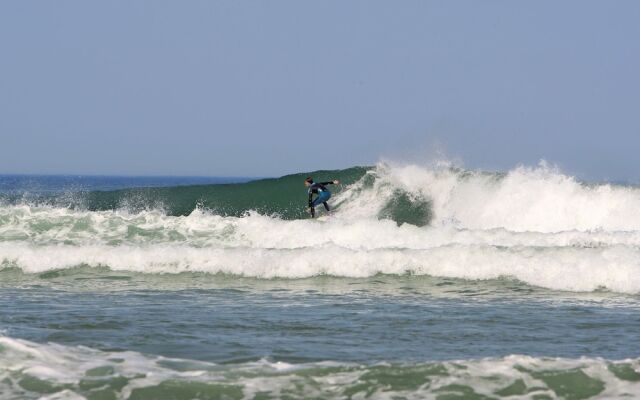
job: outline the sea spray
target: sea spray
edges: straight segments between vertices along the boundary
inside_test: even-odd
[[[84,265],[148,273],[207,272],[262,278],[306,278],[320,275],[368,277],[378,274],[400,275],[408,274],[470,279],[513,279],[545,288],[573,291],[609,290],[632,294],[640,292],[640,218],[636,211],[640,205],[640,189],[627,186],[584,184],[543,164],[535,168],[520,167],[503,174],[469,171],[448,167],[395,166],[383,163],[372,169],[355,168],[325,174],[347,180],[332,200],[335,210],[328,220],[299,219],[288,211],[304,207],[306,194],[301,183],[303,174],[243,184],[145,189],[146,196],[132,199],[121,192],[92,192],[91,208],[8,203],[0,207],[0,264],[6,268],[19,268],[26,272],[42,272]],[[116,196],[126,206],[93,210],[103,197]],[[267,214],[251,209],[258,202],[270,201],[270,187],[277,192]],[[176,207],[187,207],[187,198],[199,199],[186,214],[176,213]],[[218,212],[235,200],[244,199],[230,212]],[[137,201],[145,207],[130,206]]]

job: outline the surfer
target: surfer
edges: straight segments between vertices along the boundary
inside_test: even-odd
[[[327,202],[331,196],[331,192],[327,189],[325,185],[332,184],[339,184],[338,180],[331,181],[318,183],[315,183],[311,177],[305,178],[304,184],[308,189],[308,205],[312,218],[316,217],[315,216],[315,207],[322,203],[327,211],[331,211]],[[315,200],[313,200],[313,196],[314,192],[317,196]]]

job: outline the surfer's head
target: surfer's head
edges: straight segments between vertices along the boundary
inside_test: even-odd
[[[304,182],[304,185],[308,187],[309,186],[313,184],[313,179],[311,177],[307,177]]]

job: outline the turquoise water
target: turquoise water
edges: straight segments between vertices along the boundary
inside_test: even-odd
[[[11,196],[0,208],[0,390],[3,398],[173,399],[270,398],[630,398],[640,393],[640,249],[640,224],[629,210],[640,204],[639,189],[617,185],[586,185],[554,171],[527,168],[498,175],[414,167],[381,167],[325,173],[352,179],[334,191],[335,214],[316,221],[297,218],[307,199],[302,186],[291,189],[301,206],[289,209],[283,198],[270,207],[284,210],[265,215],[248,206],[245,213],[215,211],[214,201],[268,186],[270,181],[241,185],[193,186],[180,195],[181,188],[150,190],[141,198],[133,191],[119,191],[117,203],[95,202],[102,194],[86,190],[39,198],[35,203]],[[60,195],[75,201],[65,208],[59,204]],[[177,212],[191,203],[192,213]]]

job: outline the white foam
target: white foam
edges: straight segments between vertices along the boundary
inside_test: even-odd
[[[168,216],[160,211],[129,212],[120,210],[95,212],[23,205],[0,206],[0,263],[33,273],[85,265],[151,273],[175,273],[187,271],[218,272],[263,278],[299,278],[327,274],[352,277],[367,277],[378,273],[395,274],[409,273],[471,279],[515,278],[527,283],[553,289],[587,291],[602,288],[628,293],[640,293],[640,191],[634,188],[605,185],[587,186],[543,164],[536,168],[519,167],[503,176],[451,169],[381,164],[362,180],[335,197],[337,212],[325,222],[306,220],[289,221],[253,213],[241,218],[219,216],[197,209],[187,216]],[[433,203],[434,220],[430,226],[420,227],[378,219],[378,214],[397,189]]]
[[[335,246],[295,249],[228,248],[199,248],[177,245],[153,245],[144,247],[92,245],[79,247],[59,245],[53,246],[8,245],[3,243],[0,247],[4,266],[17,266],[30,274],[82,265],[107,266],[112,269],[152,273],[207,272],[262,278],[302,278],[324,275],[348,277],[368,277],[380,273],[425,275],[469,279],[493,279],[503,277],[511,277],[533,285],[559,290],[588,291],[604,288],[617,292],[640,293],[640,250],[623,246],[595,249],[563,247],[541,248],[524,247],[502,248],[491,246],[469,246],[453,245],[437,247],[426,250],[397,249],[354,250]]]
[[[617,377],[612,368],[624,368],[631,374],[640,374],[640,359],[632,359],[613,361],[596,358],[541,358],[522,355],[511,355],[506,357],[410,364],[388,364],[363,365],[333,362],[302,364],[289,364],[262,360],[240,364],[220,365],[197,361],[171,359],[134,352],[104,352],[84,347],[65,346],[53,343],[39,344],[19,339],[0,337],[0,393],[13,398],[32,398],[39,395],[21,387],[20,381],[26,377],[33,377],[47,382],[55,388],[47,399],[78,399],[93,395],[92,389],[101,390],[109,386],[110,378],[125,377],[129,382],[123,387],[111,387],[117,398],[128,398],[134,390],[158,385],[166,381],[197,382],[229,385],[241,388],[244,398],[253,398],[258,392],[276,397],[284,393],[290,398],[344,398],[347,393],[356,398],[360,395],[378,399],[405,398],[429,398],[447,393],[455,394],[459,387],[471,388],[478,394],[493,397],[502,390],[517,382],[521,382],[519,398],[531,399],[542,395],[554,398],[564,395],[555,391],[574,392],[584,389],[570,375],[555,384],[545,381],[544,374],[558,376],[565,373],[602,386],[594,392],[599,398],[632,397],[640,392],[640,382]],[[406,373],[410,376],[409,385],[422,375],[423,383],[415,383],[415,387],[400,385],[399,389],[378,381],[379,377],[392,376],[397,379]],[[87,376],[87,372],[101,366],[103,374]],[[99,384],[82,386],[79,381],[88,379]],[[172,364],[180,365],[179,370],[170,368]]]
[[[191,373],[186,373],[170,370],[158,363],[167,359],[160,357],[148,357],[136,352],[129,351],[123,352],[103,352],[81,346],[65,346],[53,343],[45,344],[39,344],[25,340],[6,337],[0,337],[0,387],[9,393],[19,387],[18,381],[25,376],[33,377],[57,385],[77,385],[82,379],[86,378],[86,372],[99,367],[109,367],[113,369],[114,373],[107,376],[120,376],[136,380],[122,389],[123,398],[127,398],[134,388],[154,385],[171,378],[193,378]],[[51,395],[51,399],[68,399],[84,398],[79,395],[77,390],[62,389]]]
[[[537,232],[515,232],[503,228],[481,229],[462,229],[449,225],[418,227],[407,224],[398,227],[393,221],[374,218],[343,219],[341,214],[324,222],[305,220],[287,221],[254,213],[242,218],[217,216],[195,209],[189,216],[171,217],[156,211],[147,211],[135,214],[119,211],[88,212],[65,209],[22,206],[0,207],[0,241],[5,242],[39,245],[67,244],[77,246],[100,244],[126,244],[134,246],[164,243],[178,243],[196,247],[241,247],[290,249],[306,247],[317,247],[331,244],[352,249],[406,248],[415,249],[425,249],[451,244],[480,244],[500,246],[563,246],[586,247],[619,245],[640,246],[640,230],[620,231],[595,230],[591,231],[572,230],[553,233]]]
[[[504,228],[511,231],[557,232],[577,230],[640,231],[640,214],[636,212],[640,204],[640,189],[607,184],[586,185],[550,166],[542,161],[539,166],[534,168],[521,166],[510,171],[504,175],[455,169],[449,166],[423,167],[412,165],[396,165],[381,163],[370,174],[376,178],[372,188],[364,189],[362,183],[355,185],[339,197],[343,205],[341,212],[344,216],[364,217],[376,215],[397,188],[415,196],[431,200],[435,219],[432,224],[443,225],[454,223],[457,227],[471,229],[485,229]]]

